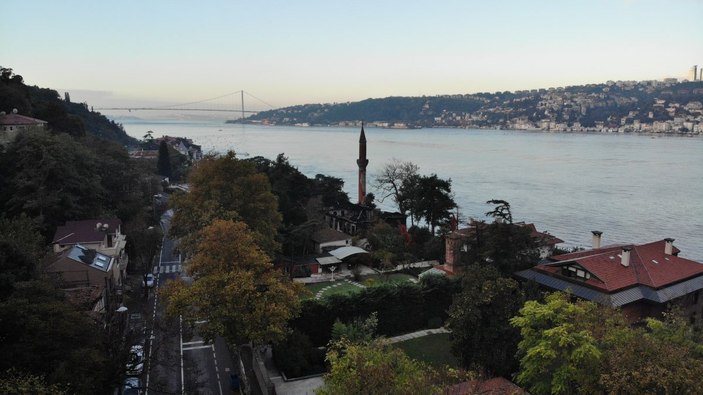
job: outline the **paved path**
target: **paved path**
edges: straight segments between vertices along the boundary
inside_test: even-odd
[[[426,336],[436,334],[447,333],[451,333],[451,331],[447,329],[442,327],[443,328],[421,330],[419,331],[405,334],[389,338],[388,339],[390,343],[400,342],[412,339]]]
[[[342,285],[344,281],[345,282],[351,284],[360,288],[366,288],[366,286],[361,284],[357,282],[346,279],[344,279],[342,283],[342,281],[338,281],[331,284],[330,285],[323,288],[316,293],[315,298],[316,299],[318,300],[322,298],[324,293],[329,290],[333,288]]]

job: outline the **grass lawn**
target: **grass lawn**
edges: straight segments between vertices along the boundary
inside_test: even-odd
[[[362,277],[361,284],[368,285],[366,281],[369,280],[375,285],[377,284],[390,283],[397,283],[408,282],[412,279],[416,279],[412,275],[400,273],[392,273],[383,275],[380,274],[376,274]]]
[[[450,349],[451,345],[450,338],[451,335],[447,333],[441,333],[408,340],[393,344],[404,351],[407,355],[414,359],[422,361],[436,367],[441,367],[445,365],[452,367],[459,367],[459,362],[451,353]]]

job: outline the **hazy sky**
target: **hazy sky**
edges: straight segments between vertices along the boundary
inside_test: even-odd
[[[400,1],[302,1],[155,1],[110,1],[4,0],[0,2],[0,64],[22,75],[27,83],[71,93],[73,101],[87,100],[93,105],[181,103],[214,97],[243,89],[277,107],[302,103],[355,101],[371,97],[428,95],[528,89],[619,80],[683,78],[693,64],[703,65],[703,0],[634,0]]]

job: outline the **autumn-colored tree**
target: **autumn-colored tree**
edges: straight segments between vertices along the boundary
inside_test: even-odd
[[[216,219],[242,221],[247,224],[256,243],[272,257],[278,249],[278,244],[275,239],[281,222],[281,216],[277,209],[277,201],[271,190],[270,183],[265,175],[256,171],[254,164],[237,159],[235,153],[231,151],[220,157],[208,157],[200,161],[197,168],[192,171],[189,177],[190,193],[172,196],[171,202],[175,212],[170,230],[170,236],[180,239],[180,248],[189,255],[195,253],[198,242],[197,237],[200,230]]]
[[[188,322],[203,321],[199,328],[204,337],[212,338],[216,335],[222,336],[232,344],[239,344],[250,340],[260,344],[284,338],[288,321],[299,312],[299,293],[305,291],[301,286],[284,278],[274,269],[270,259],[256,244],[255,235],[245,223],[228,220],[216,220],[199,232],[197,251],[187,266],[187,273],[194,279],[189,285],[180,280],[168,283],[164,291],[167,302],[167,313],[172,316],[181,315]]]

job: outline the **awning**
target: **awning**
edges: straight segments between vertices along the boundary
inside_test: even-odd
[[[368,254],[367,251],[359,247],[351,246],[346,247],[342,247],[328,252],[335,257],[339,259],[343,259],[349,256],[357,254],[364,253]]]
[[[342,261],[333,256],[327,256],[329,257],[324,257],[316,258],[316,260],[319,264],[324,266],[329,265],[333,265],[337,264],[342,263]]]

